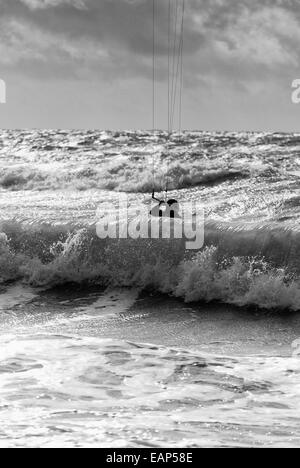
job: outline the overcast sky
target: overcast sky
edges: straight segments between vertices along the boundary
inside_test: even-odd
[[[151,128],[152,67],[152,0],[0,0],[0,77],[7,82],[7,104],[0,106],[0,127],[101,128],[112,129]],[[183,124],[188,129],[227,130],[288,130],[300,131],[300,105],[291,104],[291,82],[300,76],[300,0],[186,0],[184,73],[185,77]],[[167,90],[166,85],[167,55],[167,22],[168,0],[157,0],[157,38],[158,70],[157,127],[166,127]]]

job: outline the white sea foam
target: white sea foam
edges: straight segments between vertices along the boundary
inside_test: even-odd
[[[276,139],[270,144],[265,144],[268,139],[268,135],[253,140],[252,134],[231,134],[187,133],[183,135],[173,135],[170,143],[165,132],[159,132],[153,137],[152,133],[126,132],[121,134],[97,132],[21,131],[19,132],[2,132],[2,140],[3,148],[1,157],[3,168],[0,178],[0,187],[11,190],[60,190],[64,188],[72,188],[76,190],[88,190],[96,187],[106,189],[130,192],[150,192],[153,187],[153,164],[155,169],[155,188],[159,190],[164,189],[168,178],[169,187],[175,189],[200,185],[212,185],[236,179],[240,179],[267,174],[277,174],[281,168],[274,160],[273,155]],[[293,150],[297,148],[298,137],[286,136],[287,144],[290,144],[285,165],[286,170],[288,162],[293,170],[298,167]],[[279,154],[282,149],[277,147]]]
[[[2,282],[20,279],[29,285],[36,287],[49,287],[69,282],[132,287],[137,288],[150,288],[182,298],[187,302],[210,301],[216,300],[240,306],[254,305],[263,308],[300,310],[300,282],[296,273],[291,274],[288,267],[277,266],[260,257],[241,255],[232,255],[221,242],[219,247],[213,246],[205,248],[196,254],[186,253],[181,240],[120,240],[103,242],[92,231],[81,229],[68,236],[65,233],[65,240],[53,242],[53,232],[47,235],[41,232],[36,243],[37,236],[31,231],[21,231],[15,232],[15,239],[9,239],[2,233],[0,248],[0,275]],[[27,238],[28,247],[27,251],[15,252],[13,245],[19,242],[21,237],[23,243]],[[236,251],[238,243],[232,237],[233,247]],[[243,244],[240,242],[240,254],[243,254]],[[244,244],[248,249],[249,236]]]

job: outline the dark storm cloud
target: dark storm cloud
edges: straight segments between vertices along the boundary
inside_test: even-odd
[[[152,50],[152,0],[1,0],[0,5],[0,39],[0,61],[2,67],[18,69],[35,76],[67,76],[71,73],[78,76],[103,76],[107,78],[149,76]],[[280,79],[283,66],[295,68],[299,65],[298,43],[300,38],[299,8],[296,1],[282,0],[187,0],[187,7],[185,27],[185,58],[188,70],[187,82],[191,84],[203,80],[215,80],[221,75],[226,79],[245,82],[270,76],[275,69]],[[163,79],[166,68],[167,41],[168,0],[157,0],[156,51],[160,57],[159,74]]]
[[[14,18],[45,29],[54,33],[66,35],[70,38],[90,38],[112,46],[127,48],[136,53],[145,54],[152,54],[152,0],[85,0],[79,1],[73,0],[44,0],[3,0],[2,5],[2,15],[10,18]],[[157,30],[157,53],[166,53],[167,42],[168,0],[160,0],[155,3],[158,21]],[[191,18],[187,17],[187,23],[186,40],[190,50],[199,48],[199,41],[202,33],[192,27]]]

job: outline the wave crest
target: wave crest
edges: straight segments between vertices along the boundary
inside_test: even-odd
[[[19,280],[36,287],[50,287],[70,282],[83,283],[89,282],[103,286],[109,285],[129,287],[149,288],[181,298],[187,302],[205,302],[218,301],[239,306],[255,306],[266,309],[288,309],[296,311],[300,310],[300,283],[298,278],[283,268],[276,268],[263,259],[254,257],[225,257],[218,246],[210,246],[195,254],[186,254],[180,241],[147,241],[143,240],[101,241],[89,230],[82,229],[72,233],[64,233],[61,240],[57,239],[46,244],[42,242],[34,253],[29,246],[21,252],[16,252],[17,243],[24,234],[19,231],[13,240],[5,233],[0,234],[0,282]]]

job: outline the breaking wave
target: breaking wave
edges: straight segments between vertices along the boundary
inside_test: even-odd
[[[274,135],[268,139],[268,135],[256,134],[187,132],[183,135],[172,135],[170,142],[165,132],[158,132],[154,135],[148,132],[127,132],[119,133],[107,132],[17,131],[11,132],[3,131],[0,136],[0,159],[2,168],[0,176],[0,188],[7,190],[61,190],[67,188],[78,190],[87,190],[95,188],[128,192],[150,192],[155,184],[156,190],[164,189],[168,180],[169,189],[178,189],[204,185],[213,185],[236,179],[277,176],[281,173],[283,166],[294,171],[299,169],[298,158],[298,137],[289,135],[281,135],[282,142]]]
[[[265,309],[300,310],[300,294],[299,265],[294,262],[294,247],[299,243],[299,235],[294,234],[294,245],[281,243],[281,247],[286,252],[278,257],[279,243],[275,244],[272,251],[258,248],[262,240],[249,233],[226,228],[222,230],[211,223],[208,230],[205,249],[198,252],[186,252],[182,240],[99,240],[92,229],[71,229],[46,226],[32,227],[25,227],[15,223],[8,223],[1,228],[0,241],[0,284],[10,281],[21,281],[34,287],[51,287],[69,282],[130,287],[149,288],[181,298],[187,302],[205,302],[218,301],[239,306],[254,306]],[[251,242],[253,251],[260,252],[260,255],[248,255]],[[231,233],[231,249],[228,241]],[[284,257],[286,262],[278,264]],[[266,239],[267,229],[262,236]],[[268,235],[274,236],[274,232]]]
[[[9,190],[59,190],[71,188],[77,190],[89,190],[94,188],[127,192],[147,193],[152,191],[153,185],[158,192],[165,189],[167,179],[170,189],[179,189],[202,185],[212,185],[235,179],[241,179],[250,177],[250,171],[248,167],[242,169],[217,167],[213,168],[205,167],[204,163],[186,163],[170,162],[167,166],[166,162],[162,163],[153,182],[153,171],[146,158],[137,165],[136,162],[119,162],[103,163],[101,168],[82,167],[78,169],[73,168],[62,168],[58,171],[40,170],[36,168],[24,168],[23,166],[3,169],[0,178],[0,187]]]

